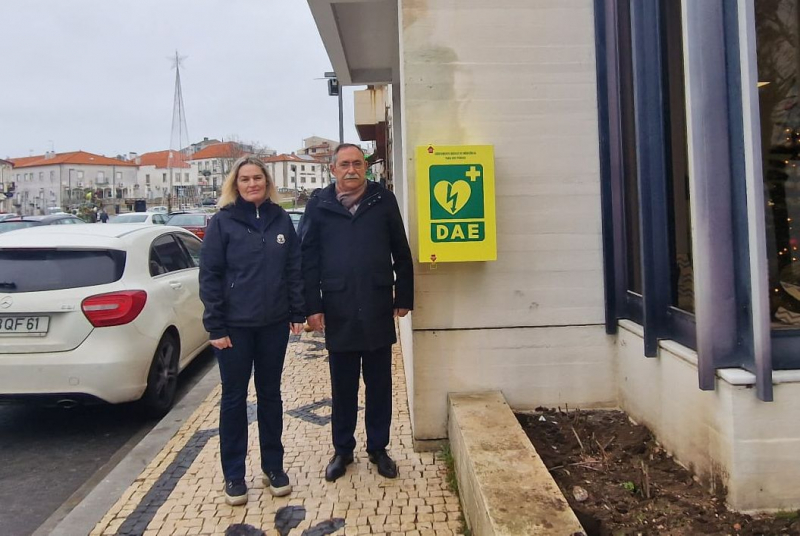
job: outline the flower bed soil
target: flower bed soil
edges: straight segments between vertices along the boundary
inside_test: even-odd
[[[517,414],[517,418],[587,532],[588,536],[643,534],[688,535],[702,534],[725,535],[757,535],[800,534],[800,518],[797,511],[768,516],[752,516],[728,511],[725,506],[724,490],[713,495],[687,470],[677,463],[655,440],[647,428],[634,424],[620,411],[566,411],[538,408],[536,413]]]

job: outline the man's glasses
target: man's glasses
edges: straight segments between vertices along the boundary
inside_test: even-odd
[[[337,163],[337,167],[342,169],[346,169],[351,167],[355,169],[360,169],[365,166],[363,161],[358,160],[356,161],[343,161]]]

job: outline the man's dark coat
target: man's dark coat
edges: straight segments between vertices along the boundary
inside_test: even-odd
[[[302,239],[302,264],[308,317],[321,312],[325,314],[326,334],[326,348],[334,352],[368,351],[393,344],[396,340],[393,313],[394,308],[413,309],[413,264],[397,201],[393,193],[376,183],[368,183],[366,191],[355,214],[351,215],[337,200],[334,183],[315,193],[308,202],[300,231]]]

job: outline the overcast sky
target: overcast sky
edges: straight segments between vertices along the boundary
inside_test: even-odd
[[[306,0],[0,0],[0,157],[20,157],[52,150],[59,152],[81,150],[110,156],[132,152],[141,153],[169,148],[173,107],[175,72],[169,58],[177,52],[186,57],[181,68],[182,89],[190,141],[236,137],[243,141],[256,141],[286,153],[301,147],[303,138],[315,135],[338,140],[338,99],[328,96],[325,80],[314,80],[332,69]],[[344,141],[359,142],[353,125],[352,88],[344,89]]]

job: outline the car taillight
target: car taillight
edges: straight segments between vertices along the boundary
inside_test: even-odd
[[[196,229],[192,231],[196,236],[202,239],[203,238],[204,238],[205,233],[205,229]]]
[[[81,307],[84,314],[94,327],[106,327],[126,324],[134,320],[144,308],[147,298],[147,292],[140,290],[116,292],[91,296],[83,300]]]

